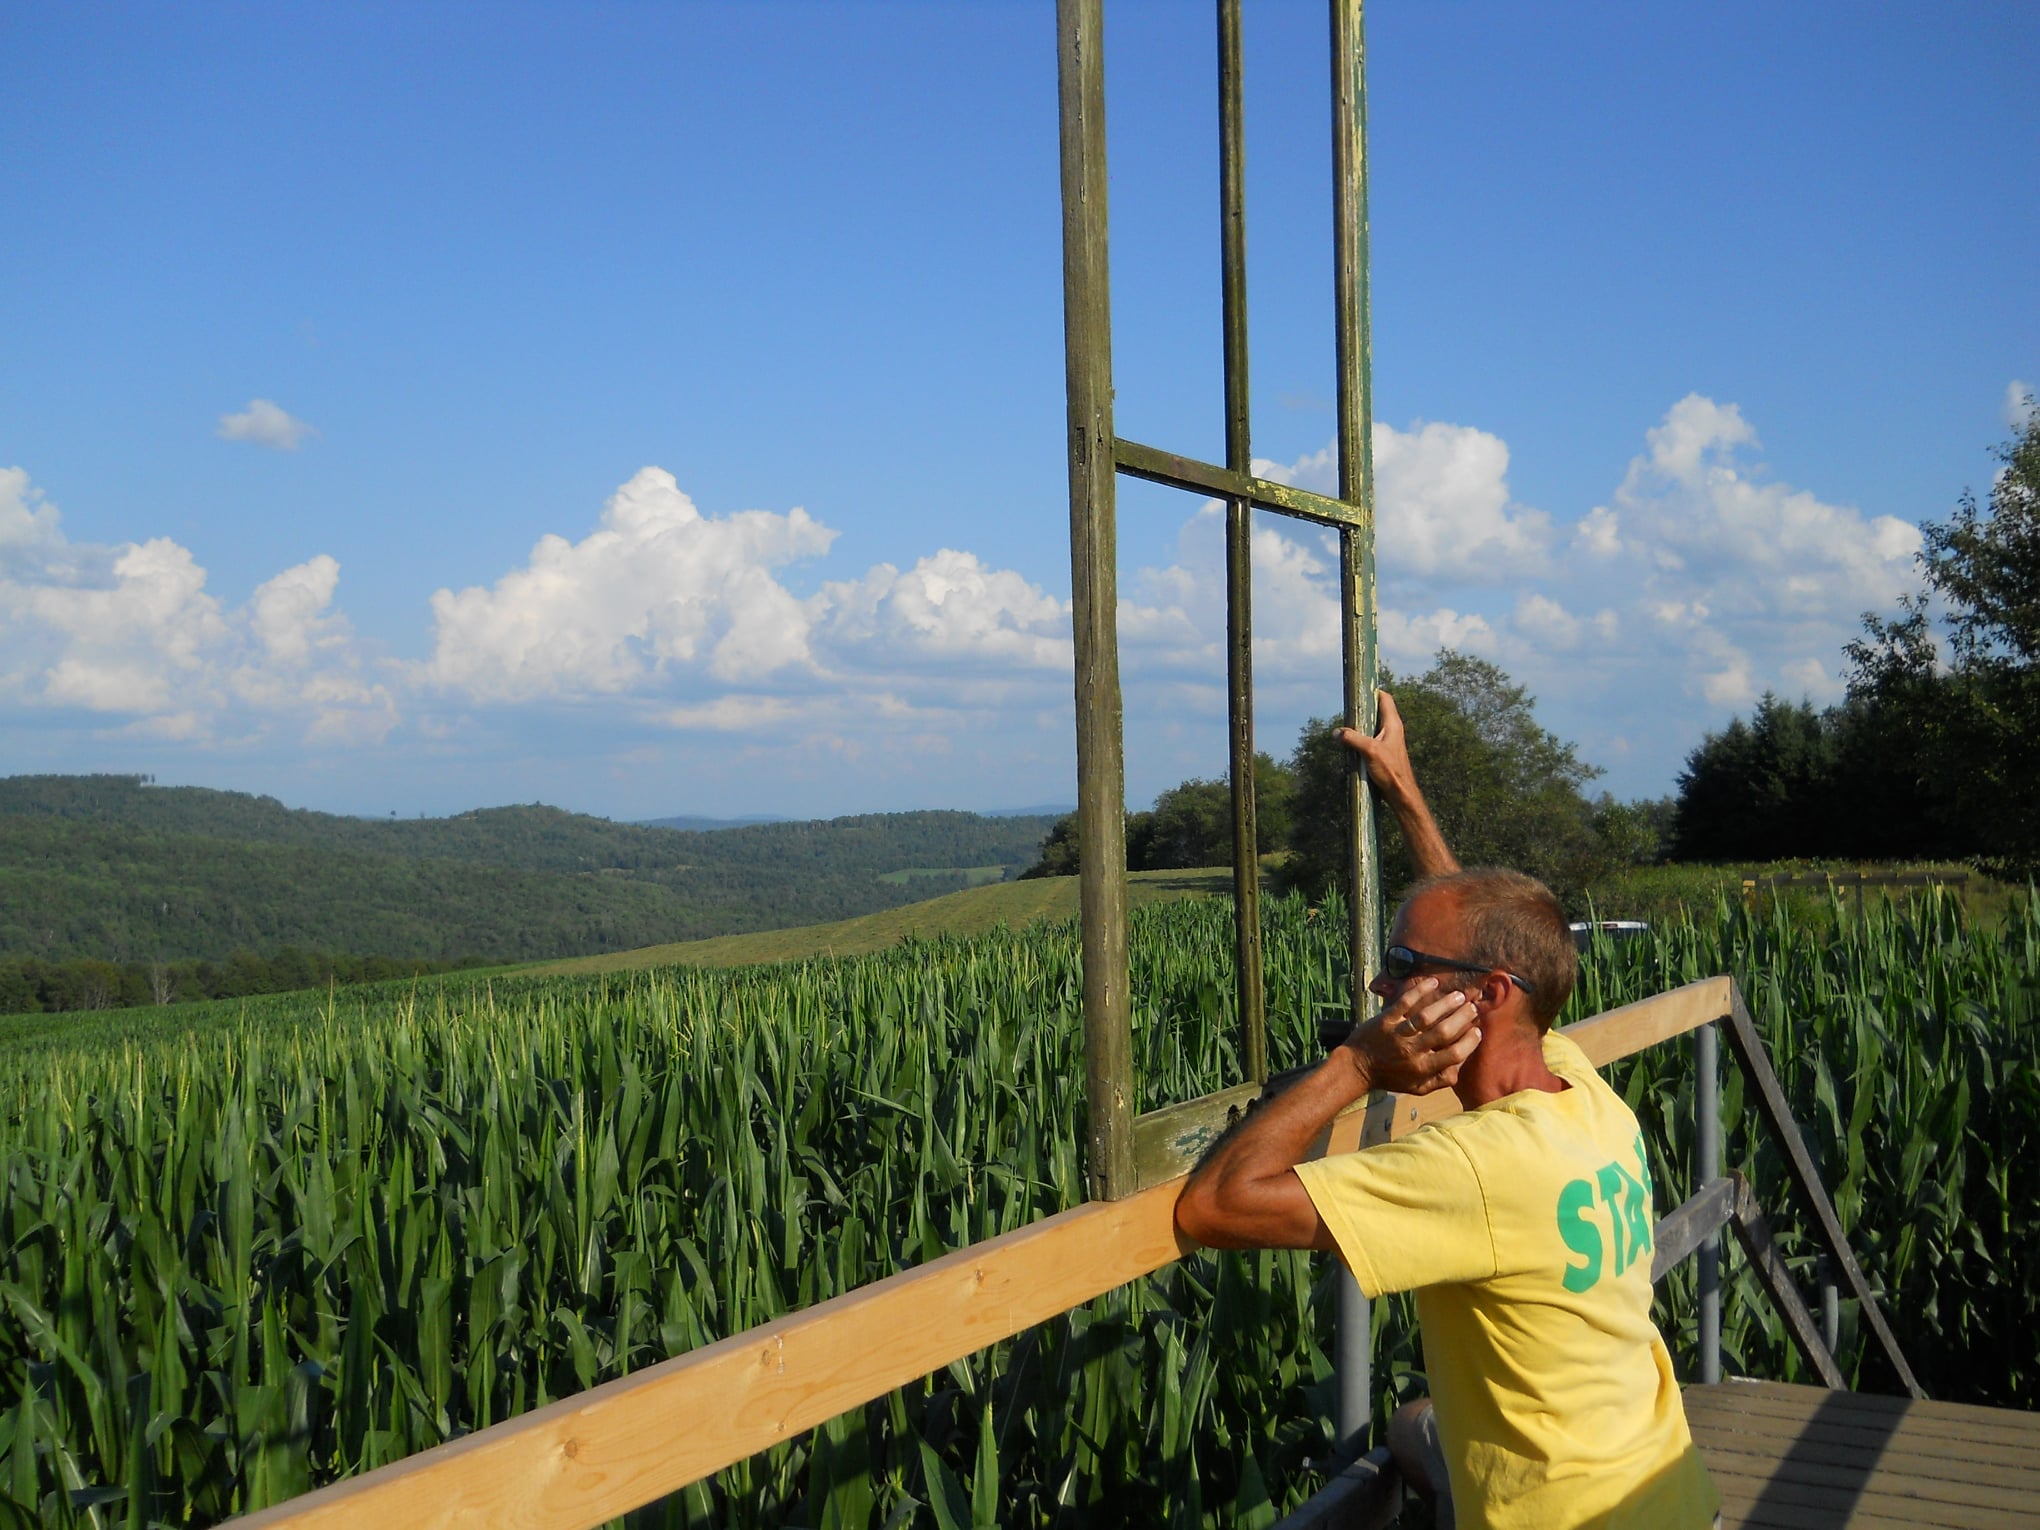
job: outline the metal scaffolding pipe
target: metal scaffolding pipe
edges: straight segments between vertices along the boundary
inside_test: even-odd
[[[1721,1177],[1722,1167],[1719,1102],[1719,1039],[1716,1026],[1710,1023],[1694,1031],[1695,1086],[1694,1097],[1695,1143],[1694,1178],[1703,1186]],[[1701,1243],[1698,1250],[1698,1346],[1702,1384],[1714,1384],[1720,1381],[1721,1353],[1720,1231],[1716,1228]]]

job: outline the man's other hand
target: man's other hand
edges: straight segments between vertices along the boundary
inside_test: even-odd
[[[1372,737],[1352,729],[1340,729],[1336,735],[1342,743],[1362,757],[1374,786],[1395,815],[1419,876],[1427,878],[1457,872],[1460,868],[1421,795],[1407,748],[1404,724],[1392,695],[1378,690],[1378,730]]]
[[[1378,691],[1378,728],[1372,737],[1351,728],[1341,728],[1336,735],[1342,743],[1363,757],[1374,786],[1392,801],[1407,800],[1417,795],[1415,777],[1407,749],[1404,726],[1393,697],[1387,691]]]
[[[1388,1009],[1356,1027],[1341,1047],[1369,1088],[1419,1095],[1455,1084],[1461,1067],[1481,1042],[1477,1005],[1464,991],[1441,987],[1437,978],[1428,977],[1407,984]]]

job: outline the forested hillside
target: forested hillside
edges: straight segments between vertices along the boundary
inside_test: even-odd
[[[58,961],[87,957],[122,962],[224,957],[238,948],[265,953],[288,947],[393,957],[520,959],[583,953],[850,917],[966,885],[965,868],[1016,867],[1032,859],[1048,820],[930,812],[763,824],[700,833],[618,823],[538,805],[495,808],[439,819],[360,819],[287,808],[271,798],[185,787],[157,787],[130,775],[0,779],[0,954]]]

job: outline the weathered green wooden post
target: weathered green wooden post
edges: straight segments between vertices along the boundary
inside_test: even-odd
[[[1116,471],[1112,387],[1102,46],[1102,0],[1058,0],[1066,353],[1083,978],[1086,1042],[1089,1182],[1092,1197],[1116,1199],[1134,1190],[1131,1118],[1132,1090],[1125,896],[1123,731],[1116,634]]]
[[[1235,493],[1226,497],[1228,706],[1236,949],[1236,988],[1243,1068],[1247,1081],[1262,1083],[1268,1075],[1258,871],[1258,819],[1255,784],[1251,612],[1251,497]],[[1218,26],[1222,315],[1227,469],[1242,476],[1251,475],[1245,253],[1243,84],[1240,0],[1218,0]]]
[[[1365,64],[1362,0],[1331,0],[1331,46],[1339,498],[1363,508],[1365,522],[1341,528],[1342,639],[1346,724],[1369,734],[1376,724],[1377,622],[1374,554],[1370,312],[1369,308]],[[1378,970],[1381,919],[1379,877],[1371,787],[1362,770],[1353,771],[1350,789],[1350,837],[1352,1016],[1356,1023],[1367,1017],[1367,980]],[[1371,1412],[1371,1304],[1342,1265],[1339,1270],[1339,1434],[1348,1439],[1367,1427]]]

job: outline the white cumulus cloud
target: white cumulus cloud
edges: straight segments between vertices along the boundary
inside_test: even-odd
[[[1476,559],[1504,557],[1520,572],[1542,567],[1552,535],[1548,514],[1513,502],[1507,482],[1510,449],[1498,436],[1466,425],[1418,421],[1407,432],[1377,421],[1373,433],[1378,558],[1384,578],[1426,576],[1466,569]],[[1258,475],[1326,494],[1337,493],[1337,452],[1330,446],[1286,464],[1258,458],[1253,465]]]
[[[1632,576],[1643,580],[1656,598],[1703,599],[1718,612],[1765,620],[1849,621],[1865,608],[1887,606],[1909,585],[1920,538],[1916,525],[1889,515],[1867,516],[1856,508],[1824,502],[1811,492],[1769,480],[1745,461],[1741,448],[1756,445],[1756,435],[1735,407],[1692,395],[1674,405],[1648,436],[1649,451],[1633,459],[1609,506],[1599,507],[1589,521],[1603,511],[1636,565]]]
[[[0,696],[15,705],[77,709],[139,736],[185,741],[213,738],[225,727],[241,735],[278,722],[301,727],[307,739],[380,739],[397,723],[395,699],[386,686],[367,678],[348,622],[330,609],[339,574],[338,562],[323,554],[267,580],[242,607],[230,608],[207,589],[207,573],[190,550],[168,537],[113,546],[71,542],[57,512],[19,469],[0,470]]]
[[[891,564],[876,565],[860,580],[825,584],[818,599],[821,633],[836,666],[891,669],[903,663],[957,664],[1066,672],[1072,660],[1068,603],[1046,594],[1017,572],[986,567],[973,553],[944,548],[921,559],[903,573]]]
[[[718,518],[704,517],[666,469],[646,466],[608,499],[597,529],[577,543],[549,534],[536,544],[527,563],[485,588],[441,589],[433,595],[434,650],[422,673],[430,683],[486,702],[656,691],[666,676],[697,669],[718,682],[742,683],[808,663],[812,612],[774,577],[774,569],[826,553],[837,536],[798,507],[783,515],[756,509]]]
[[[665,469],[646,466],[610,498],[595,530],[576,542],[554,534],[541,539],[526,562],[487,585],[433,595],[433,651],[413,676],[453,705],[616,700],[652,723],[689,732],[762,733],[847,706],[840,727],[960,724],[965,715],[1066,688],[1071,661],[1068,605],[1013,570],[993,568],[968,551],[940,548],[904,569],[885,562],[799,597],[784,582],[788,566],[826,556],[838,535],[800,509],[705,516]]]
[[[1662,696],[1684,694],[1715,710],[1746,707],[1767,689],[1825,704],[1844,692],[1841,652],[1867,610],[1887,610],[1915,583],[1919,528],[1895,516],[1871,514],[1770,477],[1757,457],[1759,434],[1737,406],[1692,393],[1669,407],[1606,500],[1573,523],[1563,552],[1541,580],[1515,593],[1500,651],[1504,659],[1542,689],[1624,697],[1623,705],[1669,709]],[[1564,616],[1598,608],[1590,620]]]
[[[251,399],[246,410],[222,414],[216,433],[220,439],[250,443],[278,450],[294,451],[306,437],[317,434],[316,429],[308,423],[293,416],[270,399]]]

